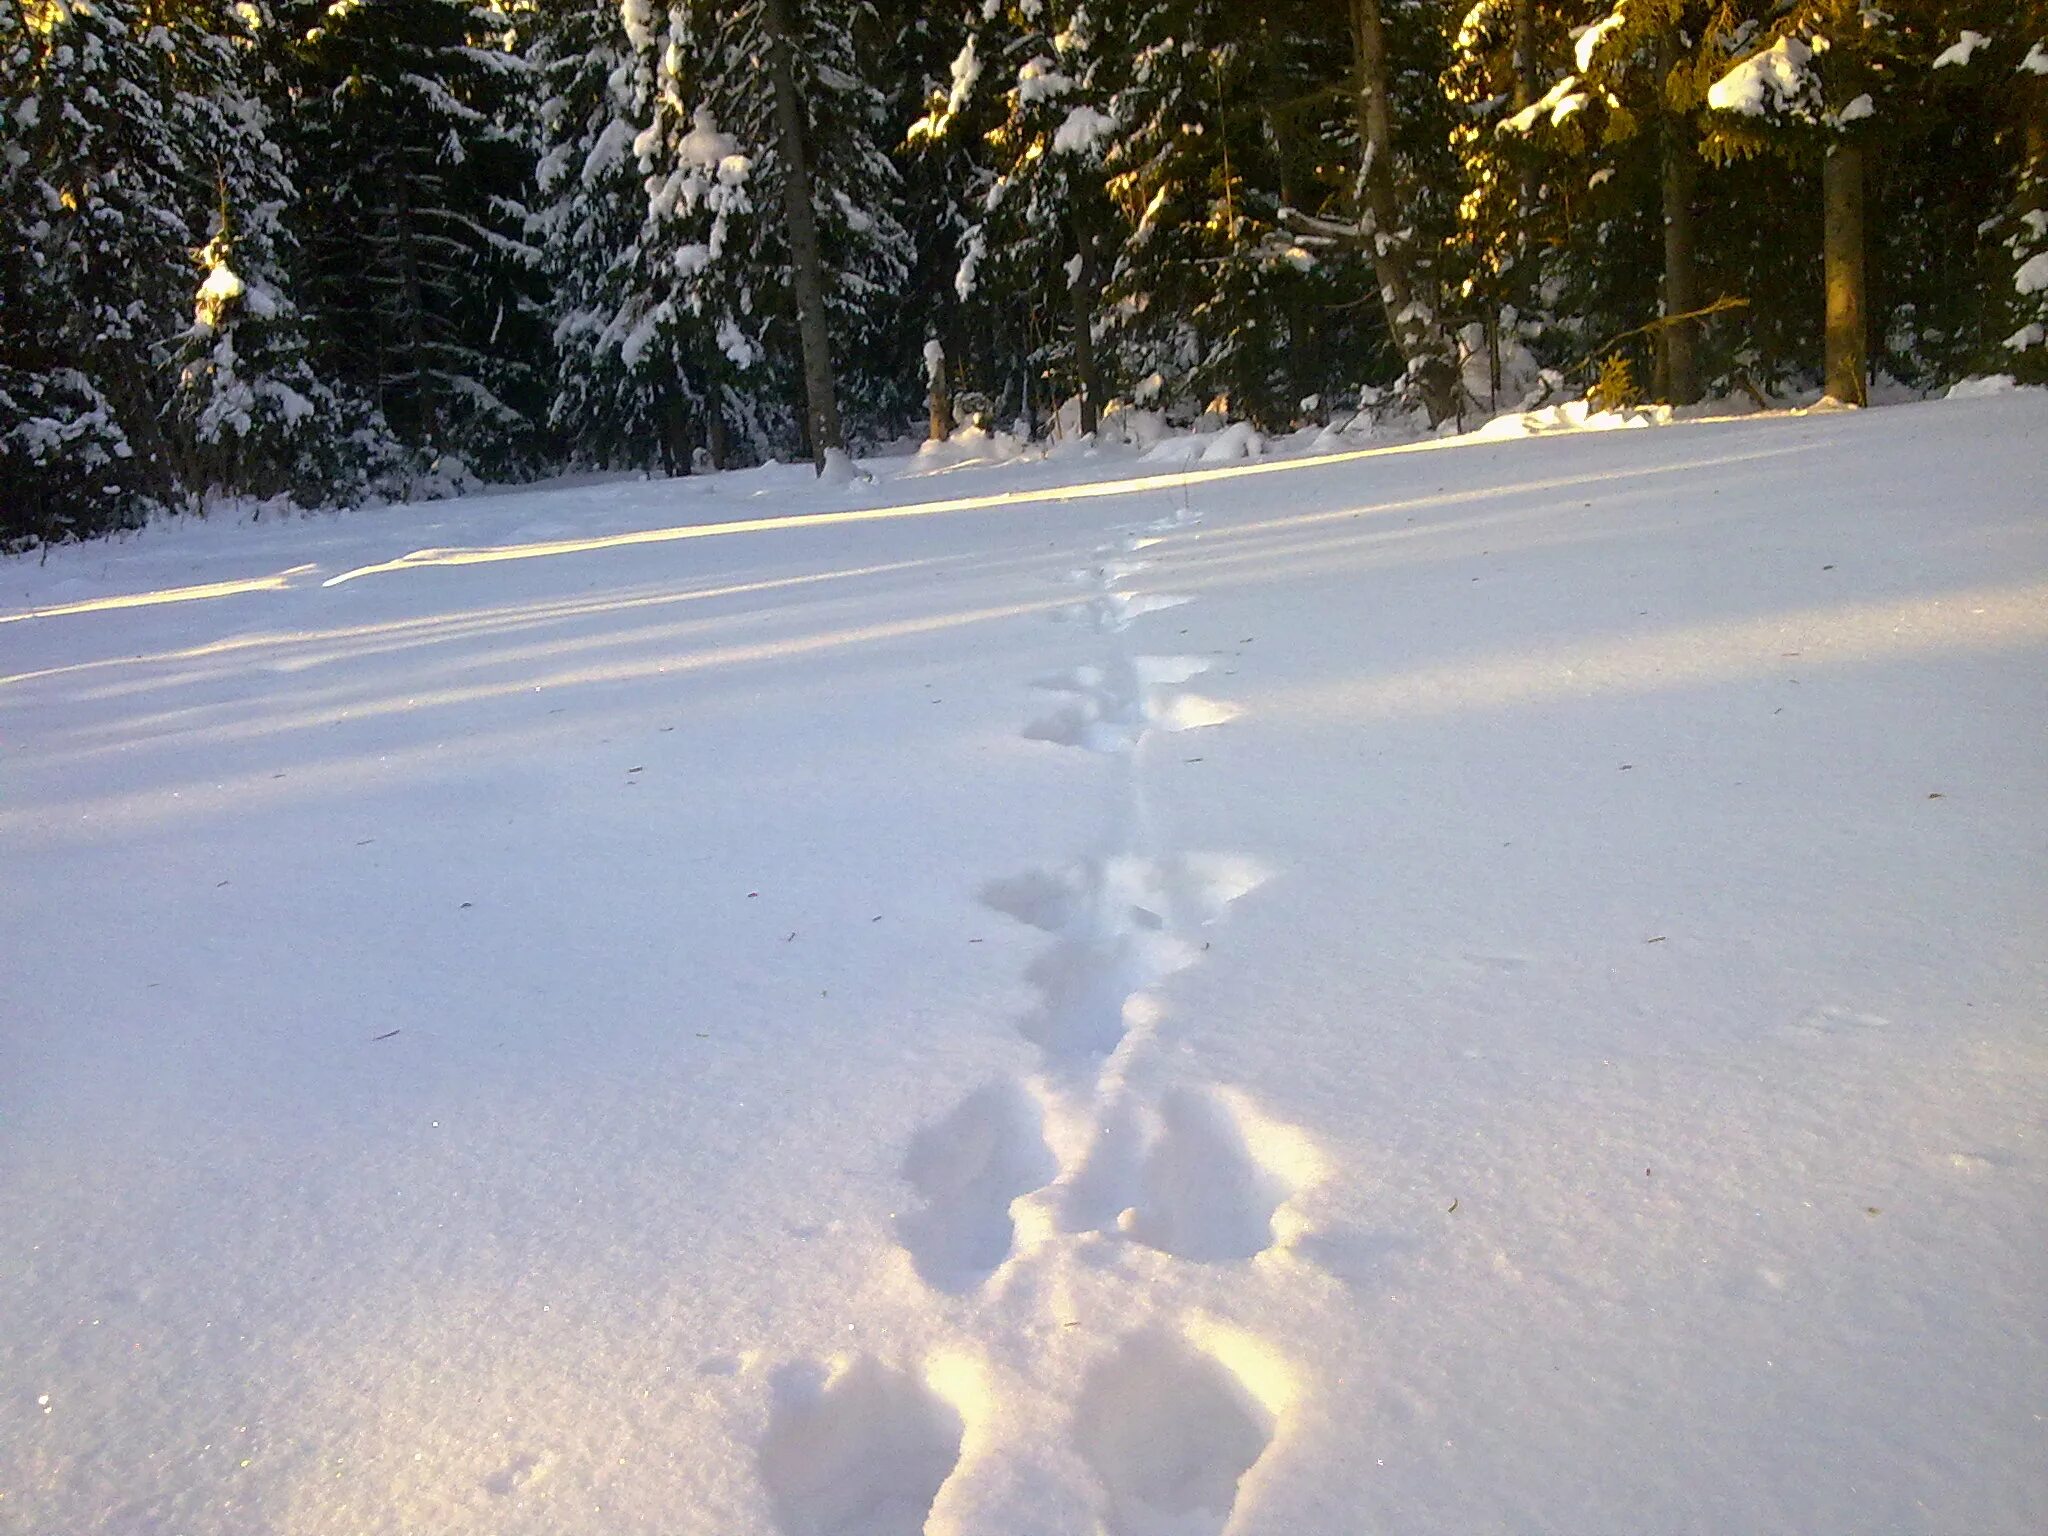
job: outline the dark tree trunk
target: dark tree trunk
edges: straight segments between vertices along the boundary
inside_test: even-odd
[[[796,87],[788,0],[763,0],[762,19],[768,37],[767,62],[774,95],[779,154],[783,162],[783,199],[792,259],[792,284],[796,298],[808,410],[809,438],[814,465],[822,471],[828,451],[845,449],[834,380],[821,251],[807,158],[802,105]]]
[[[664,392],[660,407],[660,447],[665,474],[672,479],[690,472],[689,410],[688,402],[679,391],[670,390]]]
[[[1696,126],[1690,117],[1673,111],[1667,103],[1660,108],[1661,221],[1663,244],[1662,313],[1667,323],[1657,330],[1655,397],[1675,405],[1695,404],[1700,394],[1696,346],[1696,322],[1668,323],[1673,317],[1689,313],[1699,307],[1695,259],[1697,245],[1695,207],[1699,166],[1696,148]],[[1685,54],[1675,24],[1662,31],[1656,42],[1657,77],[1666,87]]]
[[[1662,177],[1664,278],[1663,283],[1664,313],[1667,318],[1684,315],[1700,307],[1695,264],[1696,233],[1694,208],[1699,165],[1691,141],[1691,125],[1686,119],[1673,116],[1665,118]],[[1666,399],[1673,405],[1691,405],[1700,398],[1695,321],[1680,321],[1661,327],[1662,360]]]
[[[1844,404],[1867,405],[1867,352],[1863,166],[1860,146],[1839,139],[1829,150],[1823,166],[1825,291],[1825,385],[1827,394]]]
[[[415,243],[415,232],[408,177],[402,173],[394,178],[394,243],[399,269],[402,330],[410,368],[414,374],[416,425],[422,441],[431,449],[438,448],[440,433],[438,408],[426,332],[426,303]]]
[[[1352,0],[1351,12],[1354,49],[1354,89],[1363,155],[1364,204],[1361,223],[1368,242],[1391,333],[1434,426],[1457,415],[1462,391],[1452,352],[1433,309],[1421,299],[1413,239],[1402,235],[1403,223],[1395,179],[1387,62],[1381,0]]]
[[[952,398],[948,378],[946,354],[942,346],[935,338],[927,355],[930,418],[929,435],[931,441],[944,441],[950,436],[953,418]]]
[[[729,463],[729,450],[726,428],[718,392],[714,391],[712,398],[708,401],[705,416],[706,449],[712,468],[721,471],[727,468]]]

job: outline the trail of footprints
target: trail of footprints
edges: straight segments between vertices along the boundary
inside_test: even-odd
[[[895,1234],[923,1282],[943,1294],[968,1297],[1036,1249],[1019,1245],[1019,1213],[1030,1213],[1046,1244],[1096,1234],[1198,1265],[1243,1264],[1281,1243],[1284,1207],[1321,1173],[1314,1150],[1297,1130],[1266,1119],[1237,1091],[1211,1084],[1133,1085],[1154,1075],[1132,1071],[1164,1020],[1159,984],[1197,963],[1207,945],[1200,936],[1266,878],[1255,861],[1229,854],[1122,852],[992,880],[978,894],[984,907],[1047,935],[1024,975],[1037,1000],[1014,1025],[1041,1053],[1040,1075],[989,1082],[912,1136],[899,1171],[915,1202],[895,1219]],[[1128,1332],[1085,1372],[1070,1424],[1075,1451],[1099,1483],[1105,1525],[1119,1536],[1215,1536],[1230,1521],[1242,1480],[1273,1442],[1277,1413],[1222,1359],[1166,1323]],[[781,1373],[758,1465],[777,1521],[787,1536],[917,1536],[957,1463],[964,1433],[959,1413],[924,1381],[863,1356],[833,1373],[793,1366]],[[1152,734],[1223,726],[1239,709],[1184,688],[1209,668],[1202,657],[1138,653],[1121,637],[1144,616],[1190,602],[1185,596],[1127,589],[1151,564],[1137,555],[1198,520],[1182,514],[1130,532],[1070,579],[1093,590],[1057,616],[1111,638],[1103,658],[1035,684],[1059,702],[1023,728],[1026,739],[1097,753],[1127,755],[1135,779],[1139,746]],[[1084,1122],[1083,1151],[1063,1166],[1051,1128]]]

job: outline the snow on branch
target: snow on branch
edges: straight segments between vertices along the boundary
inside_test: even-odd
[[[1706,101],[1711,109],[1762,118],[1782,113],[1800,116],[1810,115],[1820,93],[1818,76],[1812,65],[1814,50],[1799,38],[1788,35],[1738,63],[1709,88]]]
[[[1991,39],[1985,34],[1970,30],[1963,30],[1957,41],[1935,58],[1932,65],[1933,69],[1967,65],[1976,51],[1987,45]]]

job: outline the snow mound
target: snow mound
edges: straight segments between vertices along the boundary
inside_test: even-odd
[[[1467,435],[1473,439],[1485,441],[1504,440],[1569,432],[1631,429],[1668,424],[1672,419],[1672,407],[1660,405],[1613,411],[1596,411],[1587,400],[1581,399],[1530,411],[1508,412],[1496,417]]]
[[[2012,375],[1971,376],[1949,387],[1943,398],[1958,401],[1988,398],[2011,393],[2023,387]]]
[[[1259,457],[1263,451],[1263,438],[1249,423],[1237,422],[1206,438],[1200,450],[1200,460],[1204,463],[1220,463]]]

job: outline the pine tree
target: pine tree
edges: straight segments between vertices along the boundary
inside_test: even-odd
[[[706,389],[686,359],[669,289],[673,280],[650,270],[656,241],[634,146],[642,88],[653,78],[651,53],[636,46],[621,22],[617,0],[574,0],[536,15],[529,45],[537,102],[538,193],[530,231],[541,256],[555,367],[547,418],[573,462],[609,467],[664,468],[673,475],[691,466]]]
[[[882,113],[900,179],[900,221],[909,239],[906,291],[916,302],[895,304],[896,321],[884,346],[884,363],[894,373],[907,346],[924,366],[927,389],[928,434],[931,440],[945,440],[956,426],[956,402],[972,394],[966,382],[978,365],[987,374],[990,337],[963,323],[961,302],[952,284],[961,230],[966,157],[947,152],[945,119],[954,94],[955,70],[970,74],[976,67],[967,20],[956,6],[929,6],[921,0],[879,0],[874,82],[884,97]]]
[[[966,302],[986,283],[1022,297],[1035,344],[1029,352],[1032,368],[1074,401],[1073,428],[1083,435],[1094,433],[1109,395],[1095,346],[1107,263],[1123,240],[1119,212],[1108,196],[1103,154],[1119,128],[1112,114],[1114,85],[1089,6],[1077,0],[1012,0],[983,7],[983,21],[973,36],[974,87],[989,94],[990,112],[976,152],[982,171],[962,238],[956,289]]]
[[[761,431],[798,398],[806,399],[804,442],[817,465],[844,448],[838,379],[880,330],[888,307],[899,302],[911,247],[893,206],[898,174],[884,147],[884,96],[865,80],[860,38],[877,31],[874,11],[859,0],[782,0],[775,6],[723,7],[700,0],[673,0],[652,97],[654,118],[636,142],[654,213],[675,253],[676,310],[691,315],[720,398],[719,416],[739,414]],[[654,37],[652,8],[628,0],[629,26],[650,44]]]
[[[2000,344],[2011,370],[2029,383],[2048,384],[2048,15],[2040,0],[2029,0],[2019,38],[2027,46],[2013,73],[2018,160],[2004,245],[2010,258],[2008,321],[2016,327]]]
[[[2029,382],[2048,383],[2048,0],[1924,0],[1908,9],[1927,74],[1913,152],[1897,158],[1916,172],[1916,200],[1883,221],[1888,231],[1905,219],[1927,227],[1922,243],[1952,256],[1974,231],[1979,238],[1974,282],[1941,281],[1953,272],[1953,261],[1925,261],[1906,272],[1913,344],[1924,382],[1935,382],[1974,368],[2012,373]]]
[[[1891,97],[1886,83],[1897,80],[1895,16],[1864,7],[1859,0],[1796,0],[1768,26],[1754,30],[1733,67],[1723,70],[1704,95],[1710,109],[1708,152],[1722,158],[1763,151],[1793,162],[1820,159],[1825,303],[1823,380],[1828,396],[1849,406],[1867,404],[1869,361],[1865,143],[1897,116],[1878,107],[1878,96]]]
[[[1315,245],[1284,226],[1291,212],[1325,207],[1344,190],[1323,174],[1328,93],[1315,86],[1336,53],[1303,5],[1233,10],[1189,0],[1137,0],[1101,23],[1120,40],[1129,62],[1116,70],[1109,114],[1119,125],[1102,158],[1123,239],[1110,270],[1104,334],[1118,375],[1142,401],[1193,412],[1214,403],[1265,428],[1284,429],[1362,384],[1375,348],[1347,301],[1361,279],[1371,281],[1356,250]],[[1349,353],[1351,369],[1333,366]]]
[[[1431,183],[1398,132],[1397,93],[1417,47],[1427,51],[1426,78],[1433,83],[1442,74],[1439,27],[1421,0],[1351,0],[1349,16],[1353,47],[1351,87],[1357,123],[1356,226],[1372,256],[1388,326],[1405,364],[1405,382],[1436,425],[1462,414],[1465,396],[1454,347],[1441,312],[1436,276],[1430,265],[1443,210],[1433,210],[1426,190]]]
[[[411,455],[407,490],[460,486],[473,474],[518,474],[533,463],[531,404],[539,339],[532,281],[538,255],[524,238],[532,166],[528,148],[512,121],[523,97],[523,62],[504,46],[511,28],[504,12],[465,0],[337,0],[320,8],[300,57],[299,151],[308,183],[321,189],[318,206],[300,208],[322,368],[365,401]]]
[[[308,505],[346,493],[335,434],[337,405],[331,391],[313,375],[301,315],[293,296],[296,251],[283,219],[299,197],[265,97],[280,94],[270,42],[279,29],[268,6],[247,0],[231,7],[220,0],[188,0],[172,16],[178,131],[201,150],[209,198],[203,241],[193,256],[198,269],[191,324],[178,349],[174,402],[181,476],[189,487],[268,497],[288,490]]]
[[[1720,33],[1707,0],[1616,0],[1576,36],[1573,57],[1578,69],[1573,91],[1590,109],[1578,115],[1581,135],[1597,123],[1607,144],[1649,156],[1656,183],[1662,259],[1654,395],[1680,405],[1695,403],[1703,392],[1696,321],[1688,319],[1703,306],[1699,269],[1699,122],[1702,85],[1696,60]]]
[[[5,151],[10,230],[0,398],[0,433],[10,480],[19,479],[7,533],[62,537],[133,524],[178,495],[171,445],[164,430],[165,379],[184,304],[194,173],[177,126],[166,54],[134,0],[42,0],[32,26],[21,0],[7,0],[8,118],[11,132]]]
[[[1614,263],[1580,256],[1621,236],[1634,211],[1620,189],[1602,191],[1627,164],[1586,122],[1587,93],[1579,87],[1571,35],[1588,10],[1587,0],[1476,0],[1451,30],[1443,87],[1452,111],[1451,141],[1464,185],[1445,259],[1465,305],[1479,311],[1480,347],[1465,348],[1466,391],[1498,408],[1516,403],[1539,385],[1538,360],[1555,364],[1582,355],[1594,341],[1623,327],[1617,315],[1633,312],[1632,296],[1616,291]]]
[[[984,278],[976,250],[986,251],[987,237],[982,225],[988,191],[996,177],[996,149],[989,137],[1008,110],[999,91],[984,86],[988,47],[1001,36],[974,0],[959,0],[926,14],[919,29],[930,41],[919,80],[922,110],[907,126],[903,149],[916,244],[913,270],[936,309],[926,340],[937,343],[944,358],[951,410],[959,419],[998,418],[1019,423],[1028,437],[1036,412],[1037,335],[1043,324],[1037,293],[1024,285]],[[898,35],[916,37],[909,24],[899,22]],[[913,11],[917,0],[902,0]]]

